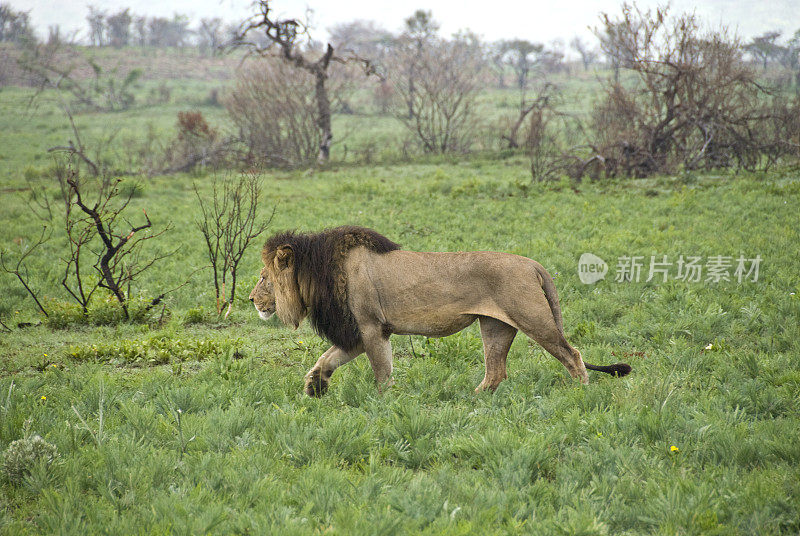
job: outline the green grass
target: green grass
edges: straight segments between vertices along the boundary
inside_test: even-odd
[[[630,362],[635,372],[623,379],[592,375],[589,387],[577,386],[558,362],[522,335],[511,348],[508,378],[493,395],[472,393],[484,374],[478,326],[444,339],[394,337],[396,385],[379,396],[366,357],[337,370],[327,397],[317,400],[302,395],[302,376],[328,346],[305,325],[295,333],[275,321],[259,322],[246,298],[260,268],[257,245],[243,260],[241,291],[230,321],[217,322],[209,273],[198,272],[149,323],[71,324],[61,329],[40,325],[0,335],[0,451],[30,432],[57,446],[60,460],[50,467],[35,466],[21,486],[0,477],[0,532],[4,534],[202,534],[206,533],[355,534],[796,534],[800,529],[800,303],[796,261],[800,177],[796,171],[760,176],[686,176],[579,185],[577,193],[568,184],[530,185],[527,164],[523,158],[445,158],[417,164],[361,166],[336,164],[325,170],[265,174],[263,216],[279,206],[271,230],[320,228],[347,223],[373,227],[411,250],[503,250],[537,259],[556,277],[568,338],[591,363]],[[131,206],[132,219],[145,207],[156,226],[174,225],[155,250],[182,249],[141,279],[136,295],[144,298],[180,284],[205,262],[192,183],[209,195],[209,175],[202,173],[145,179]],[[27,121],[0,114],[4,208],[0,220],[0,244],[15,252],[15,239],[34,234],[41,225],[20,201],[24,166],[47,169],[41,147],[63,142],[67,127],[56,112],[41,118],[44,106]],[[762,255],[761,275],[756,283],[614,283],[617,256]],[[32,284],[50,299],[65,300],[58,288],[64,244],[54,238],[31,264]],[[6,324],[40,321],[31,301],[11,276],[1,275],[0,314]],[[90,131],[114,120],[129,129],[153,120],[169,129],[179,105],[79,118]],[[577,276],[578,257],[587,250],[607,260],[612,273],[597,285],[582,285]],[[3,89],[0,106],[14,110],[30,93]]]

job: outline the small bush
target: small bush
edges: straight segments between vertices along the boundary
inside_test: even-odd
[[[84,314],[81,307],[75,303],[69,303],[53,299],[48,302],[47,308],[49,315],[44,320],[45,325],[51,328],[58,329],[63,329],[71,326],[84,324],[88,323],[87,315]]]
[[[228,152],[227,147],[227,142],[220,136],[218,130],[210,126],[200,111],[178,112],[177,121],[178,134],[176,140],[167,148],[166,158],[171,164],[170,171],[188,171],[198,166],[209,166],[216,167],[223,163]]]
[[[187,311],[184,316],[183,322],[185,325],[198,324],[204,322],[205,318],[205,310],[201,307],[196,308],[192,308]]]
[[[135,298],[128,301],[128,320],[122,307],[111,295],[103,299],[94,299],[85,314],[80,305],[53,299],[48,301],[47,308],[49,315],[43,320],[46,326],[56,329],[63,329],[77,325],[116,325],[124,322],[139,323],[147,323],[154,320],[154,310],[150,306],[150,300],[143,298]]]
[[[314,96],[314,81],[312,76],[287,64],[279,59],[265,59],[244,69],[238,74],[235,86],[222,102],[239,131],[240,136],[248,151],[247,157],[251,162],[270,166],[291,167],[307,164],[315,161],[322,139],[317,123],[317,112]]]
[[[184,339],[162,334],[153,336],[144,340],[127,340],[104,344],[97,344],[77,346],[72,347],[69,352],[72,357],[80,361],[93,361],[118,365],[140,365],[153,366],[177,362],[193,360],[199,361],[222,355],[241,345],[240,341],[236,340],[217,341],[208,339],[204,340]]]
[[[34,435],[29,438],[25,438],[17,440],[11,443],[4,454],[4,468],[6,475],[10,482],[16,485],[21,484],[25,477],[30,474],[31,470],[36,464],[43,463],[48,466],[54,462],[58,457],[57,448],[44,440],[38,435]]]

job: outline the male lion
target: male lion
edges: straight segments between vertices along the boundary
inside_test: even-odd
[[[517,331],[521,330],[562,362],[572,376],[588,384],[587,368],[620,376],[628,374],[632,368],[624,362],[604,367],[583,363],[580,352],[565,341],[559,302],[552,278],[539,263],[521,256],[492,252],[431,253],[404,251],[394,242],[372,230],[360,227],[345,226],[314,233],[285,232],[274,235],[266,242],[262,254],[264,267],[250,298],[261,317],[266,320],[276,313],[284,323],[296,327],[308,316],[315,330],[333,343],[305,377],[305,391],[312,396],[324,395],[334,370],[366,351],[379,388],[390,385],[392,370],[391,334],[416,334],[431,337],[442,337],[458,332],[479,319],[485,355],[485,377],[475,391],[494,390],[506,376],[506,357]]]

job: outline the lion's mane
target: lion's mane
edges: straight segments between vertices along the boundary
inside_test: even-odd
[[[297,289],[306,289],[298,299],[305,302],[313,330],[344,351],[351,351],[361,340],[360,328],[348,304],[347,283],[343,265],[347,252],[353,248],[362,246],[380,254],[400,249],[399,245],[373,230],[356,226],[342,226],[315,233],[303,233],[288,231],[274,235],[267,240],[262,253],[265,265],[271,261],[279,247],[286,245],[291,247],[294,257],[294,281]]]

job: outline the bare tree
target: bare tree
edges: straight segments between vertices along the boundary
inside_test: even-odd
[[[331,122],[331,101],[326,83],[329,77],[328,69],[332,61],[341,62],[353,61],[362,64],[366,74],[377,74],[373,66],[369,61],[355,57],[345,58],[334,55],[334,48],[330,43],[316,60],[309,59],[311,52],[301,50],[301,39],[308,36],[308,24],[296,19],[275,19],[270,4],[270,0],[259,0],[258,5],[260,11],[242,30],[236,38],[237,46],[246,46],[261,56],[271,55],[271,49],[276,46],[280,58],[289,64],[310,74],[314,79],[314,93],[317,110],[317,126],[320,131],[320,141],[317,161],[324,165],[329,159],[333,134]],[[251,31],[261,31],[268,41],[267,46],[263,46],[246,38]]]
[[[202,214],[202,220],[197,220],[196,225],[202,234],[207,247],[208,258],[212,269],[216,298],[216,311],[227,319],[233,307],[237,283],[237,271],[241,260],[250,243],[264,232],[271,222],[275,212],[265,221],[258,222],[258,212],[261,190],[260,178],[254,173],[241,174],[237,179],[227,178],[220,181],[215,177],[212,184],[212,199],[204,201],[196,185],[194,189]]]
[[[405,29],[398,42],[403,61],[399,65],[395,65],[395,70],[401,72],[405,78],[406,88],[399,94],[404,95],[409,119],[413,119],[415,115],[416,86],[421,75],[418,63],[423,61],[423,57],[437,41],[437,36],[440,25],[433,17],[431,11],[418,10],[404,21]]]
[[[116,48],[127,46],[130,41],[130,28],[133,20],[129,8],[125,8],[114,14],[106,17],[107,34],[110,45]]]
[[[90,5],[88,8],[90,13],[87,16],[87,21],[89,25],[89,35],[90,45],[95,46],[105,46],[107,43],[107,30],[105,22],[106,16],[106,12],[94,6]]]
[[[597,60],[598,54],[597,50],[590,47],[590,45],[584,42],[580,37],[576,36],[570,41],[570,45],[580,56],[585,71],[588,70],[589,66]]]
[[[14,10],[10,4],[4,3],[0,3],[0,42],[12,42],[25,44],[35,42],[35,38],[30,23],[30,17],[28,12]]]
[[[414,113],[410,118],[406,113],[398,114],[398,118],[412,131],[426,153],[466,152],[473,143],[477,120],[475,107],[485,68],[482,46],[471,36],[461,35],[450,41],[438,41],[426,47],[421,53],[409,49],[406,53],[415,54],[416,84],[409,86],[401,70],[395,70],[395,90],[401,97],[404,104],[409,104]],[[409,61],[405,56],[399,55],[394,59],[402,64]]]
[[[141,47],[145,47],[148,43],[148,22],[147,17],[137,15],[133,17],[132,25],[133,23],[133,31],[132,40],[134,45]]]
[[[74,172],[68,174],[65,179],[67,188],[66,228],[71,248],[71,257],[67,262],[65,275],[61,285],[80,303],[85,313],[92,295],[97,288],[104,288],[111,292],[121,306],[125,319],[129,318],[128,301],[131,296],[131,285],[134,280],[158,261],[174,253],[158,254],[148,259],[142,259],[142,248],[144,243],[161,235],[170,229],[169,225],[155,233],[148,231],[153,226],[149,216],[143,210],[144,220],[140,225],[122,224],[125,219],[123,215],[133,195],[133,189],[127,196],[121,196],[119,186],[121,179],[103,181],[90,193],[90,186]],[[90,282],[87,290],[81,268],[81,254],[87,250],[93,261],[92,267],[98,277]],[[68,284],[69,274],[74,275],[74,288]],[[154,305],[163,298],[163,294],[150,303]],[[94,202],[87,200],[88,195],[94,196]],[[90,250],[92,243],[99,247]]]
[[[214,18],[204,18],[200,20],[199,37],[199,45],[201,52],[206,52],[213,56],[218,55],[224,39],[223,28],[223,22],[221,18],[216,17]]]
[[[488,53],[491,68],[497,77],[497,87],[501,89],[506,89],[506,79],[507,65],[505,58],[508,52],[508,41],[501,40],[491,44],[489,48]]]

